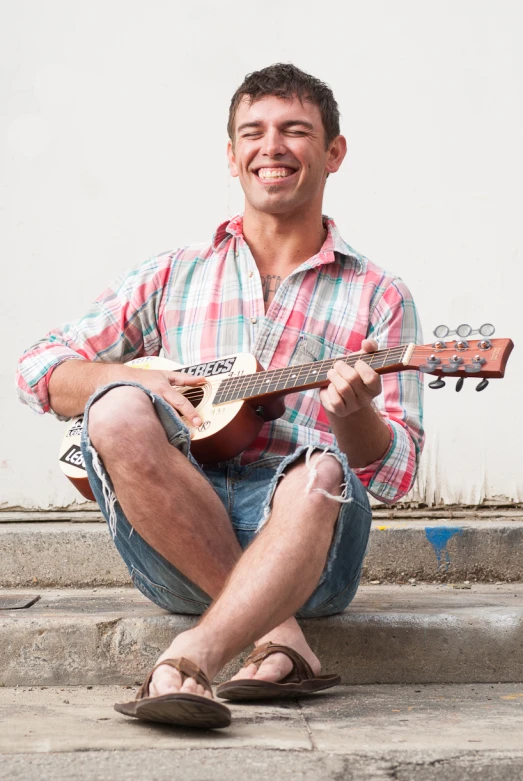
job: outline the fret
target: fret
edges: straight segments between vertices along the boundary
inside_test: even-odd
[[[278,391],[286,391],[294,387],[298,389],[311,384],[326,381],[328,372],[339,359],[353,367],[358,360],[362,360],[375,369],[382,369],[389,365],[400,364],[408,346],[402,345],[394,348],[389,348],[372,353],[354,355],[293,366],[275,370],[257,372],[252,374],[226,378],[221,384],[215,397],[214,404],[219,404],[259,396]]]
[[[245,391],[248,389],[248,384],[250,380],[251,375],[247,374],[245,375],[241,375],[234,378],[236,382],[235,384],[234,393],[235,396],[243,396]]]

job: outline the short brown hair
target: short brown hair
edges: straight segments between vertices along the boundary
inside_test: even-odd
[[[292,64],[288,63],[277,63],[255,72],[248,74],[241,85],[235,92],[231,101],[227,129],[230,140],[234,141],[234,122],[238,107],[244,97],[248,98],[250,106],[256,101],[266,96],[274,96],[286,99],[298,98],[302,103],[309,102],[317,106],[320,112],[325,132],[325,142],[326,146],[340,134],[339,109],[332,91],[328,85],[316,78],[304,72]]]

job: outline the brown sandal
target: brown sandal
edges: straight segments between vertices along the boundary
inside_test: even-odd
[[[341,684],[341,677],[337,675],[325,675],[315,676],[309,664],[298,652],[289,647],[270,642],[255,648],[245,661],[244,667],[254,662],[258,666],[269,656],[275,653],[284,653],[293,663],[293,667],[290,673],[278,682],[272,682],[254,679],[242,679],[232,680],[219,685],[217,689],[217,695],[223,698],[231,700],[252,700],[271,699],[309,694]]]
[[[174,724],[180,726],[205,729],[227,727],[231,722],[231,715],[229,709],[224,705],[201,695],[182,692],[174,693],[153,697],[148,697],[149,687],[154,671],[162,665],[168,665],[179,671],[184,682],[187,678],[192,678],[212,693],[211,685],[206,675],[190,660],[182,657],[174,659],[166,659],[154,667],[138,691],[134,701],[123,703],[116,703],[113,708],[119,712],[142,720]]]

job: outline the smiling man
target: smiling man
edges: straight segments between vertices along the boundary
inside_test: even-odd
[[[364,359],[350,365],[335,358],[421,340],[413,298],[402,281],[353,250],[341,237],[333,221],[321,213],[327,176],[337,173],[346,153],[346,140],[340,133],[338,106],[328,86],[290,64],[278,64],[248,75],[233,97],[230,108],[228,155],[231,174],[239,179],[245,195],[245,212],[221,224],[209,245],[183,247],[152,259],[126,275],[99,297],[85,318],[54,330],[22,356],[19,373],[20,398],[39,412],[51,411],[63,419],[85,412],[82,448],[91,485],[136,586],[152,601],[173,613],[204,614],[195,626],[174,638],[133,702],[115,706],[127,715],[191,726],[226,726],[230,720],[229,708],[213,699],[209,683],[225,664],[251,644],[256,646],[241,670],[217,692],[230,700],[275,698],[319,691],[340,682],[338,675],[321,673],[321,663],[307,643],[295,616],[319,617],[340,612],[351,602],[357,590],[371,522],[367,491],[388,503],[403,497],[413,483],[422,446],[421,387],[416,372],[379,376]],[[124,364],[133,358],[160,353],[182,365],[200,364],[241,352],[251,352],[269,370],[332,358],[327,387],[288,395],[283,416],[265,422],[256,440],[236,458],[214,465],[197,463],[190,452],[190,426],[200,425],[198,413],[176,386],[202,383],[202,379],[179,372],[139,370]]]

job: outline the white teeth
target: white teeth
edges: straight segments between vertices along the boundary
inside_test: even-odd
[[[258,176],[263,179],[269,179],[284,178],[290,176],[295,172],[293,170],[285,168],[261,168],[258,172]]]

